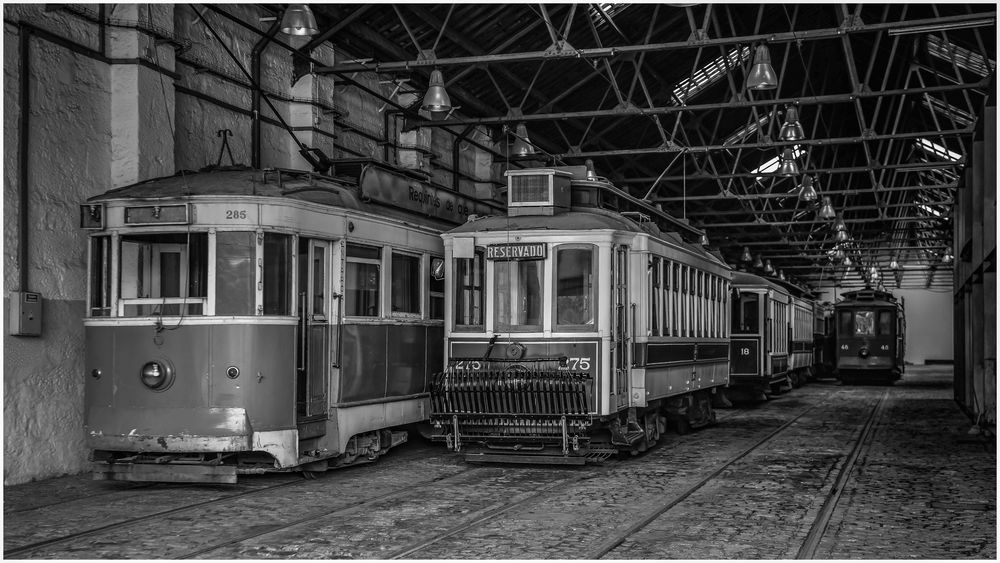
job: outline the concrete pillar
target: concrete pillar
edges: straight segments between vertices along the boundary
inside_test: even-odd
[[[135,28],[125,27],[111,27],[109,37],[109,54],[113,59],[138,61],[112,65],[110,74],[111,88],[111,121],[112,141],[111,180],[113,188],[128,185],[144,180],[173,174],[175,170],[174,159],[174,115],[175,105],[173,79],[150,66],[156,66],[173,72],[175,67],[173,47],[168,43],[158,43],[151,35]],[[138,28],[151,25],[172,34],[174,5],[169,4],[117,4],[112,17],[129,22],[138,22]],[[139,64],[140,58],[152,65]]]

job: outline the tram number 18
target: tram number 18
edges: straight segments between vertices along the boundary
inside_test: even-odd
[[[750,356],[751,354],[751,349],[748,347],[743,347],[739,348],[739,354],[742,356]]]

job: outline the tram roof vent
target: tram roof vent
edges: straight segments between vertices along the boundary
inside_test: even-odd
[[[573,174],[569,172],[552,168],[542,168],[540,169],[510,170],[505,173],[508,179],[508,214],[512,216],[525,215],[554,215],[568,210],[571,203],[571,188],[570,184]]]

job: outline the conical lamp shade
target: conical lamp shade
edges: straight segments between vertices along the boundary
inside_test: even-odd
[[[838,215],[833,225],[833,230],[836,232],[846,232],[847,228],[846,224],[843,219],[842,216]]]
[[[786,148],[783,152],[777,173],[781,176],[790,177],[799,174],[799,167],[793,155],[792,149]]]
[[[747,263],[751,262],[752,261],[752,257],[748,247],[744,246],[741,256],[741,261]]]
[[[513,143],[512,153],[517,156],[526,156],[534,154],[535,152],[534,148],[530,142],[525,124],[521,123],[516,126],[516,136]]]
[[[786,114],[786,119],[779,132],[779,140],[792,141],[801,140],[805,138],[804,130],[798,120],[797,111],[795,107],[789,107]]]
[[[315,18],[310,8],[305,4],[289,4],[282,17],[281,26],[281,31],[289,35],[304,36],[310,36],[318,34],[318,30]]]
[[[754,267],[757,268],[763,268],[764,265],[762,259],[758,256],[757,256],[754,262]]]
[[[848,267],[853,265],[853,263],[849,256],[845,256],[843,261],[843,265]]]
[[[704,246],[709,244],[709,240],[706,233],[702,233],[699,240],[699,245],[700,243],[703,247]]]
[[[765,45],[759,45],[756,50],[753,67],[747,79],[746,88],[752,90],[771,90],[776,88],[778,84],[777,77],[773,68],[771,65],[769,51]]]
[[[834,235],[834,240],[837,242],[844,242],[848,240],[849,236],[846,230],[837,230]]]
[[[813,184],[813,180],[811,176],[807,174],[803,178],[798,196],[799,200],[805,202],[810,202],[814,201],[818,198],[818,194]]]
[[[770,259],[769,259],[765,262],[764,271],[769,274],[773,274],[774,273],[774,269],[772,263]]]
[[[824,196],[822,201],[822,205],[818,215],[822,219],[832,219],[836,216],[836,212],[833,208],[831,200],[829,196]]]
[[[433,115],[436,114],[443,115],[452,110],[450,98],[445,89],[443,77],[441,71],[434,69],[430,76],[429,85],[422,102],[421,109],[429,112]]]
[[[953,258],[952,252],[950,248],[945,250],[945,254],[942,257],[941,261],[946,264],[952,262]]]
[[[889,265],[890,269],[895,270],[899,269],[899,265],[897,260],[893,259],[890,263]]]

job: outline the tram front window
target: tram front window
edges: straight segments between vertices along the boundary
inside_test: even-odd
[[[875,334],[875,320],[873,311],[864,311],[860,310],[855,312],[854,332],[855,336],[870,336]]]
[[[203,233],[156,233],[139,235],[129,235],[121,237],[120,256],[120,295],[123,316],[130,317],[165,315],[203,315],[207,281],[207,235]]]
[[[736,298],[732,300],[732,334],[757,334],[759,330],[759,295],[755,293],[740,293]]]
[[[522,260],[520,261],[496,261],[495,266],[495,330],[499,332],[516,331],[540,331],[542,327],[542,260]]]

